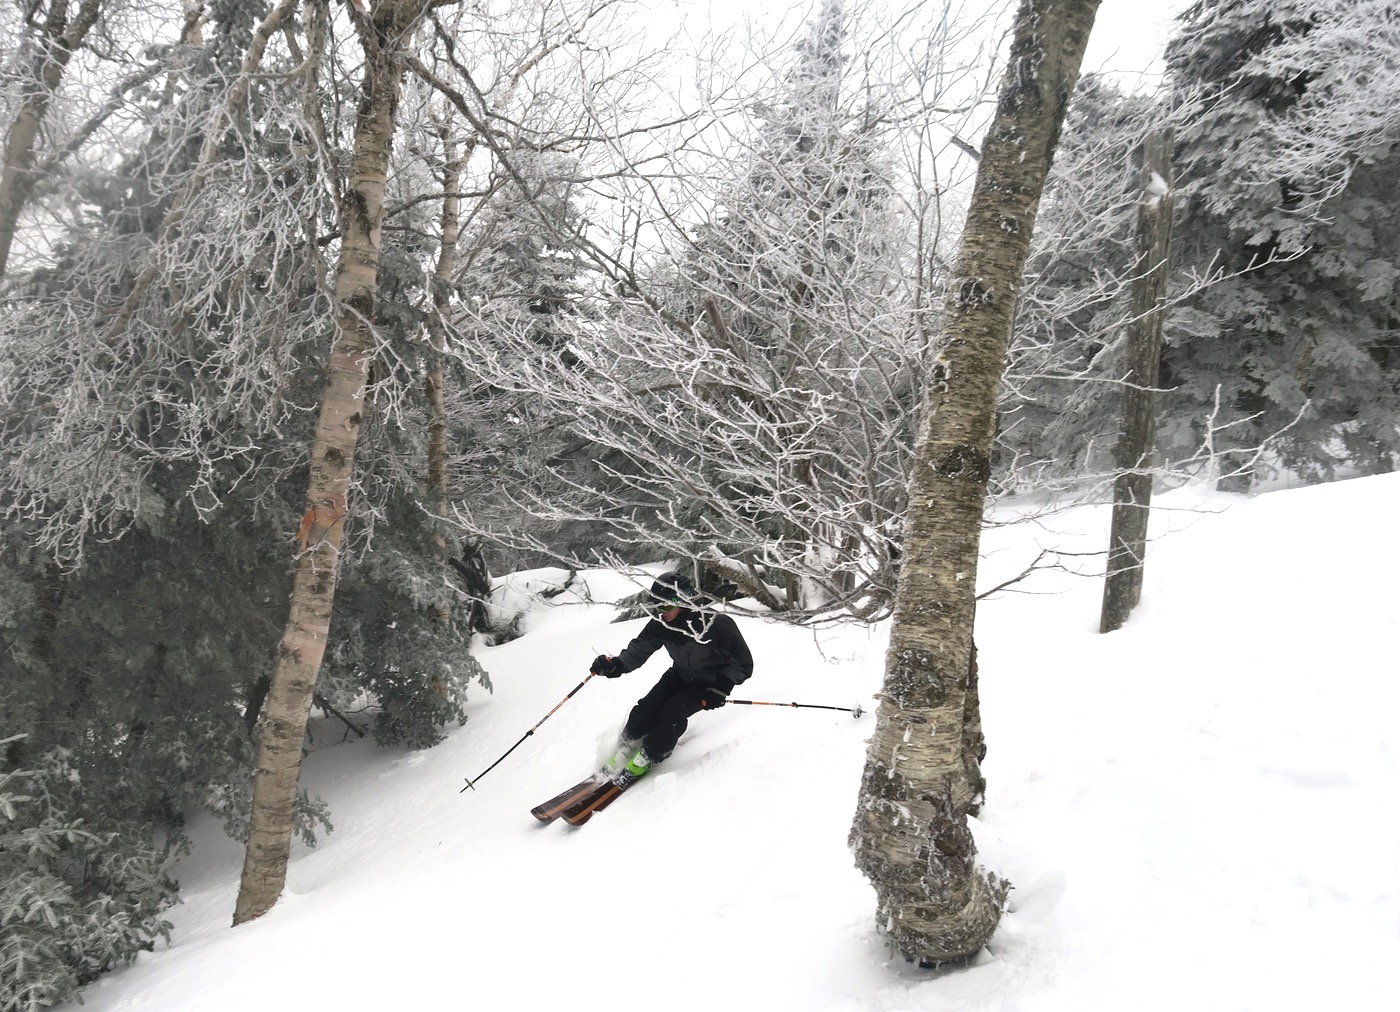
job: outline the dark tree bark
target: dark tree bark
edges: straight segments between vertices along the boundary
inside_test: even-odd
[[[1128,369],[1123,382],[1123,427],[1114,451],[1117,469],[1106,576],[1101,612],[1101,633],[1118,630],[1140,600],[1152,490],[1157,401],[1164,309],[1169,273],[1172,228],[1171,135],[1169,131],[1153,134],[1143,145],[1142,193],[1137,222],[1138,263],[1132,290],[1132,321],[1128,338]]]
[[[967,813],[979,801],[978,764],[968,750],[982,748],[970,685],[977,563],[998,393],[1022,272],[1041,194],[1099,0],[1021,0],[995,118],[984,143],[976,184],[945,309],[945,331],[929,375],[910,485],[903,558],[877,725],[869,747],[851,838],[857,863],[875,887],[878,899],[877,923],[903,957],[927,967],[962,960],[978,952],[998,925],[1007,883],[978,869]]]

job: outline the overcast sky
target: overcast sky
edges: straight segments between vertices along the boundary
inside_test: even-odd
[[[1153,67],[1168,36],[1173,16],[1187,5],[1188,0],[1167,0],[1161,3],[1145,2],[1141,0],[1102,0],[1091,36],[1083,67],[1087,71],[1110,71],[1133,73],[1149,68],[1155,73],[1160,73],[1160,65]]]
[[[1160,72],[1160,65],[1154,67],[1168,33],[1171,19],[1190,0],[1102,0],[1084,63],[1085,71],[1111,71],[1130,76],[1145,72]],[[666,11],[686,12],[702,23],[729,24],[757,19],[766,22],[782,21],[794,27],[803,23],[821,0],[657,0],[655,10],[665,20]],[[979,10],[1002,11],[1004,23],[1009,26],[1010,10],[1016,0],[962,0],[963,10],[971,15]],[[853,4],[866,3],[899,7],[901,0],[849,0]]]

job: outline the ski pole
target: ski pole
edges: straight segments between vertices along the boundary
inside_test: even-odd
[[[843,711],[852,713],[855,719],[859,719],[864,712],[858,704],[853,708],[816,704],[808,704],[793,702],[788,703],[730,699],[727,703],[741,705],[772,706],[779,706],[799,708],[814,708]]]
[[[475,790],[475,782],[482,778],[505,759],[529,737],[533,735],[537,729],[582,688],[595,674],[591,670],[587,677],[576,686],[531,728],[507,751],[475,778],[467,779],[465,787],[458,792],[463,793],[469,788]]]

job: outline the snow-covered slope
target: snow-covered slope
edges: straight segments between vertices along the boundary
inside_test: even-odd
[[[477,697],[469,723],[432,751],[394,754],[320,727],[303,783],[330,802],[336,830],[313,850],[296,846],[286,895],[264,919],[230,929],[242,849],[201,823],[196,851],[179,870],[184,892],[174,944],[87,988],[87,1010],[242,1012],[255,1003],[271,1009],[625,1009],[892,1012],[899,1010],[1377,1010],[1394,1008],[1400,952],[1397,599],[1400,546],[1393,519],[1400,474],[1241,499],[1183,490],[1162,499],[1143,603],[1124,631],[1097,636],[1098,580],[1045,572],[980,605],[978,634],[990,796],[977,830],[983,863],[1014,881],[1011,907],[989,949],[969,968],[931,975],[890,959],[873,927],[874,893],[853,866],[846,841],[872,716],[740,705],[697,717],[673,758],[586,827],[538,826],[527,810],[594,767],[632,703],[665,667],[662,656],[619,680],[593,680],[472,791],[458,793],[578,683],[595,653],[618,650],[641,623],[610,624],[611,601],[634,589],[614,573],[589,574],[589,602],[568,593],[528,616],[524,638],[480,653],[497,690]],[[884,627],[797,629],[741,614],[758,665],[743,697],[872,707],[881,676]],[[1079,509],[987,533],[982,586],[1019,572],[1042,547],[1097,552],[1106,541],[1107,510]]]

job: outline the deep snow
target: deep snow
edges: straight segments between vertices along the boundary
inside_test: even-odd
[[[395,754],[320,725],[302,782],[329,801],[336,830],[314,850],[295,845],[286,894],[267,917],[230,929],[242,849],[199,821],[196,852],[179,869],[184,895],[173,944],[86,988],[86,1009],[161,1012],[334,1009],[622,1009],[895,1012],[899,1010],[1390,1010],[1400,997],[1400,852],[1396,574],[1400,571],[1400,474],[1242,498],[1184,489],[1158,498],[1143,604],[1123,631],[1096,634],[1100,581],[1049,570],[979,605],[978,628],[989,796],[976,831],[983,865],[1013,880],[1010,908],[989,948],[969,968],[930,974],[891,959],[873,928],[874,896],[845,844],[873,716],[738,705],[696,719],[673,758],[586,827],[538,826],[527,810],[592,768],[633,702],[665,667],[662,655],[620,680],[594,679],[473,791],[458,793],[581,680],[594,654],[619,649],[641,622],[609,624],[614,609],[565,594],[531,612],[523,639],[479,652],[497,692],[478,691],[469,723],[434,750]],[[741,615],[758,666],[742,697],[873,707],[886,628],[834,625],[811,631]],[[1107,509],[1082,507],[987,531],[980,585],[992,586],[1023,568],[1042,546],[1092,553],[1106,544]],[[595,603],[634,589],[614,573],[588,575]]]

